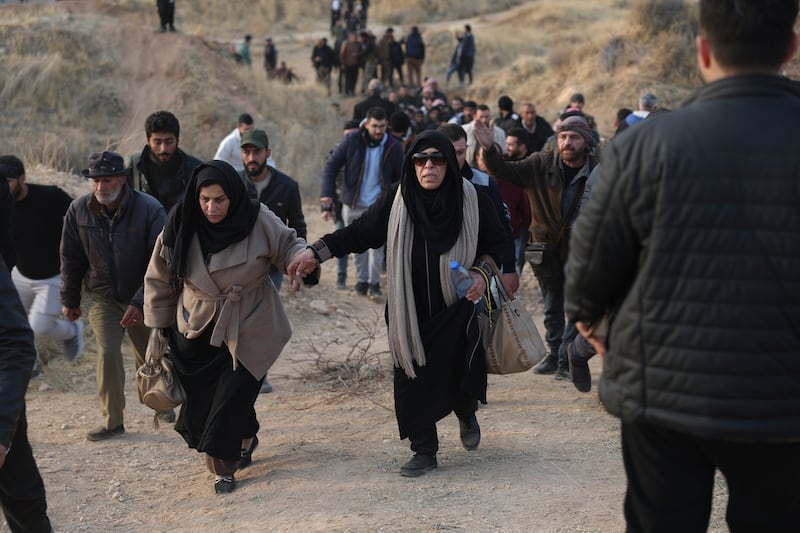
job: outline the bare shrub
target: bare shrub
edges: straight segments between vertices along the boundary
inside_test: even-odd
[[[384,381],[391,375],[391,371],[380,357],[389,353],[385,351],[373,351],[373,346],[379,332],[383,330],[382,317],[376,314],[375,320],[369,322],[356,318],[350,318],[358,333],[357,337],[344,340],[339,338],[319,344],[309,339],[308,345],[314,358],[310,360],[310,368],[300,372],[299,379],[328,385],[333,389],[343,389],[349,392],[357,392],[377,383]],[[342,359],[331,355],[335,347],[345,345],[350,346]]]
[[[602,49],[601,48],[599,62],[601,69],[605,72],[610,72],[623,62],[626,50],[626,40],[621,37],[612,38]]]
[[[658,56],[653,61],[653,65],[658,77],[671,79],[672,83],[687,86],[699,86],[702,81],[698,70],[695,65],[696,56],[692,41],[684,35],[676,34],[664,34],[657,42]]]
[[[632,23],[640,28],[641,33],[654,35],[668,30],[674,25],[689,19],[689,9],[684,0],[634,0],[630,10]]]

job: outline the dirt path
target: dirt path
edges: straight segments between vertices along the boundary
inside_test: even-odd
[[[408,443],[398,439],[392,404],[390,364],[382,321],[383,306],[348,291],[334,290],[335,265],[326,263],[321,286],[285,300],[296,334],[269,376],[276,392],[261,396],[256,405],[262,427],[253,465],[239,475],[240,489],[230,496],[214,496],[211,476],[205,469],[201,455],[189,449],[169,426],[154,432],[150,410],[136,402],[129,356],[126,422],[127,433],[118,439],[101,443],[86,442],[85,433],[102,422],[94,390],[94,354],[89,350],[76,366],[68,366],[57,357],[51,360],[42,379],[32,382],[28,395],[30,437],[47,487],[50,515],[58,531],[517,531],[620,531],[623,527],[621,512],[623,477],[617,442],[617,423],[599,408],[596,394],[579,394],[570,384],[532,375],[490,376],[489,403],[478,411],[484,437],[479,449],[469,453],[460,446],[457,421],[452,415],[440,423],[439,469],[419,479],[405,479],[396,472],[409,457]],[[341,361],[359,338],[371,343],[384,379],[365,380],[367,385],[351,393],[329,374],[315,369],[316,350],[332,342],[322,359],[326,364]],[[537,310],[539,296],[527,271],[523,296],[531,309]],[[311,236],[321,235],[330,227],[309,216]]]

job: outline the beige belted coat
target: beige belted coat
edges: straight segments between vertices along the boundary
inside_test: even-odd
[[[163,245],[163,232],[158,238],[145,276],[144,303],[145,324],[155,328],[167,328],[177,323],[177,330],[187,338],[196,338],[213,322],[212,345],[219,347],[223,341],[232,353],[234,369],[238,361],[257,379],[261,379],[275,361],[291,336],[291,327],[277,290],[268,277],[270,265],[274,264],[283,273],[291,259],[306,248],[306,241],[296,236],[295,230],[289,228],[263,204],[257,220],[248,237],[211,256],[206,265],[197,236],[191,243],[184,286],[178,295],[169,284],[172,249]]]

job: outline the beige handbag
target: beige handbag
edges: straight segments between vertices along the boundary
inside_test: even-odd
[[[478,316],[486,358],[487,372],[493,374],[506,374],[526,371],[546,355],[546,348],[531,317],[520,300],[509,297],[504,285],[499,270],[493,260],[487,256],[483,256],[494,272],[488,278],[481,270],[477,269],[483,276],[487,286],[486,303],[486,311]]]
[[[185,393],[176,376],[171,359],[166,356],[169,352],[169,347],[166,338],[160,330],[153,328],[147,346],[145,362],[137,371],[136,380],[140,401],[155,411],[162,411],[174,409],[185,401]]]

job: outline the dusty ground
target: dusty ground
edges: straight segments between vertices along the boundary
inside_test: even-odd
[[[102,423],[95,393],[94,354],[90,347],[77,364],[69,366],[54,352],[42,378],[31,383],[27,399],[31,441],[46,485],[50,516],[57,531],[483,531],[602,532],[623,530],[622,506],[624,479],[618,443],[618,423],[599,406],[596,392],[580,394],[569,384],[529,373],[489,377],[488,404],[477,413],[483,434],[480,449],[467,453],[459,443],[457,421],[452,415],[440,422],[439,469],[415,480],[398,476],[398,469],[410,456],[407,441],[399,441],[392,409],[391,369],[381,317],[383,305],[334,287],[335,264],[325,263],[321,286],[285,299],[294,328],[294,337],[269,375],[276,391],[260,397],[255,406],[262,426],[252,466],[238,474],[239,489],[231,495],[216,495],[200,454],[189,449],[170,425],[153,431],[151,411],[136,401],[132,358],[126,344],[128,380],[125,436],[101,443],[86,442],[85,433]],[[521,296],[541,327],[540,298],[532,274],[525,270]],[[309,205],[310,236],[315,237],[329,230]],[[333,371],[349,355],[361,377]],[[594,376],[599,373],[599,361],[591,361]]]

